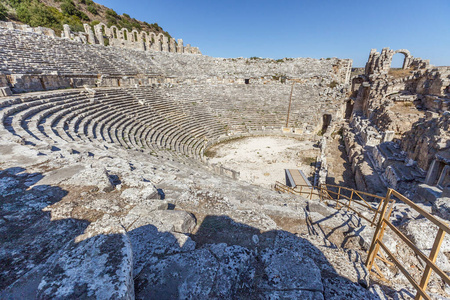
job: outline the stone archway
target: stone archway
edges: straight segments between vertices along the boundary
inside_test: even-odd
[[[405,49],[400,49],[395,51],[394,51],[391,58],[391,63],[392,65],[392,60],[394,55],[398,53],[400,53],[404,55],[404,61],[403,59],[402,69],[407,69],[409,68],[412,61],[412,57],[409,51]]]

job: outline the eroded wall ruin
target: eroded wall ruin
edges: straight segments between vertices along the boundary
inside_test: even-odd
[[[412,196],[416,190],[420,195],[423,182],[436,186],[442,191],[448,189],[447,157],[450,150],[449,118],[450,98],[450,67],[434,67],[426,60],[415,58],[406,49],[394,50],[385,47],[380,53],[372,48],[365,70],[365,74],[352,79],[352,94],[353,110],[350,124],[346,132],[347,150],[352,161],[359,157],[359,161],[353,163],[355,171],[364,162],[370,164],[359,171],[359,188],[366,188],[376,186],[381,182],[384,186],[398,189]],[[390,72],[393,56],[397,53],[401,53],[405,56],[402,69],[404,73]],[[350,149],[359,148],[357,156]]]
[[[110,45],[111,46],[146,51],[158,51],[178,53],[202,54],[198,47],[193,47],[189,44],[185,47],[181,38],[175,41],[174,37],[170,39],[161,33],[157,35],[152,32],[148,33],[144,31],[140,32],[136,30],[129,31],[125,28],[119,29],[115,26],[108,27],[103,23],[96,24],[93,31],[89,24],[83,24],[85,32],[73,32],[67,24],[63,24],[63,30],[61,33],[61,38],[69,39],[79,43],[88,44]],[[54,30],[43,27],[37,27],[33,28],[28,25],[23,25],[10,22],[6,22],[0,21],[0,28],[6,28],[46,35],[55,38],[56,36]]]

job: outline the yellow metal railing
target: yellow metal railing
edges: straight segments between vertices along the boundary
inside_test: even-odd
[[[417,291],[415,300],[427,299],[431,299],[426,290],[433,270],[446,284],[450,285],[450,277],[441,270],[436,264],[436,260],[441,246],[444,239],[445,233],[450,233],[450,227],[436,218],[432,215],[398,192],[390,188],[384,198],[380,196],[344,187],[333,185],[321,185],[320,187],[298,186],[294,188],[289,187],[277,181],[275,185],[275,190],[282,192],[298,195],[307,195],[311,200],[314,194],[322,201],[332,200],[336,202],[336,208],[341,209],[346,208],[358,214],[358,216],[368,221],[372,227],[376,225],[376,228],[365,265],[371,273],[383,279],[385,279],[381,271],[375,262],[376,258],[392,266],[396,266],[405,276]],[[429,255],[424,254],[414,243],[390,222],[390,216],[396,201],[400,201],[406,204],[439,228],[434,239],[433,246]],[[399,237],[406,245],[412,249],[415,253],[426,265],[419,282],[417,282],[405,267],[387,247],[382,241],[387,228],[391,229],[393,233]],[[376,208],[369,204],[363,196],[380,200]],[[370,219],[363,215],[356,205],[367,212],[373,213],[374,217]],[[390,262],[380,250],[381,249],[386,253],[390,260]]]

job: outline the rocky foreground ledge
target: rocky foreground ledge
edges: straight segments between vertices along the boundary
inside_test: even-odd
[[[0,146],[2,161],[0,173],[1,226],[0,266],[0,299],[72,299],[76,298],[117,299],[237,299],[384,299],[396,294],[393,288],[369,282],[368,271],[363,265],[364,251],[358,251],[360,238],[357,234],[343,235],[349,232],[362,232],[365,227],[362,221],[344,211],[337,211],[314,200],[296,199],[266,189],[214,175],[204,166],[195,161],[180,163],[170,159],[152,156],[144,153],[122,149],[111,144],[85,145],[67,144],[60,147],[32,147],[1,139]]]

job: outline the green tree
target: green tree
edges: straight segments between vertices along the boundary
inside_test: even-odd
[[[16,10],[17,18],[22,22],[34,27],[40,26],[53,28],[57,28],[61,27],[61,26],[58,20],[49,8],[42,4],[38,2],[33,2],[29,3],[22,3],[18,6]]]

